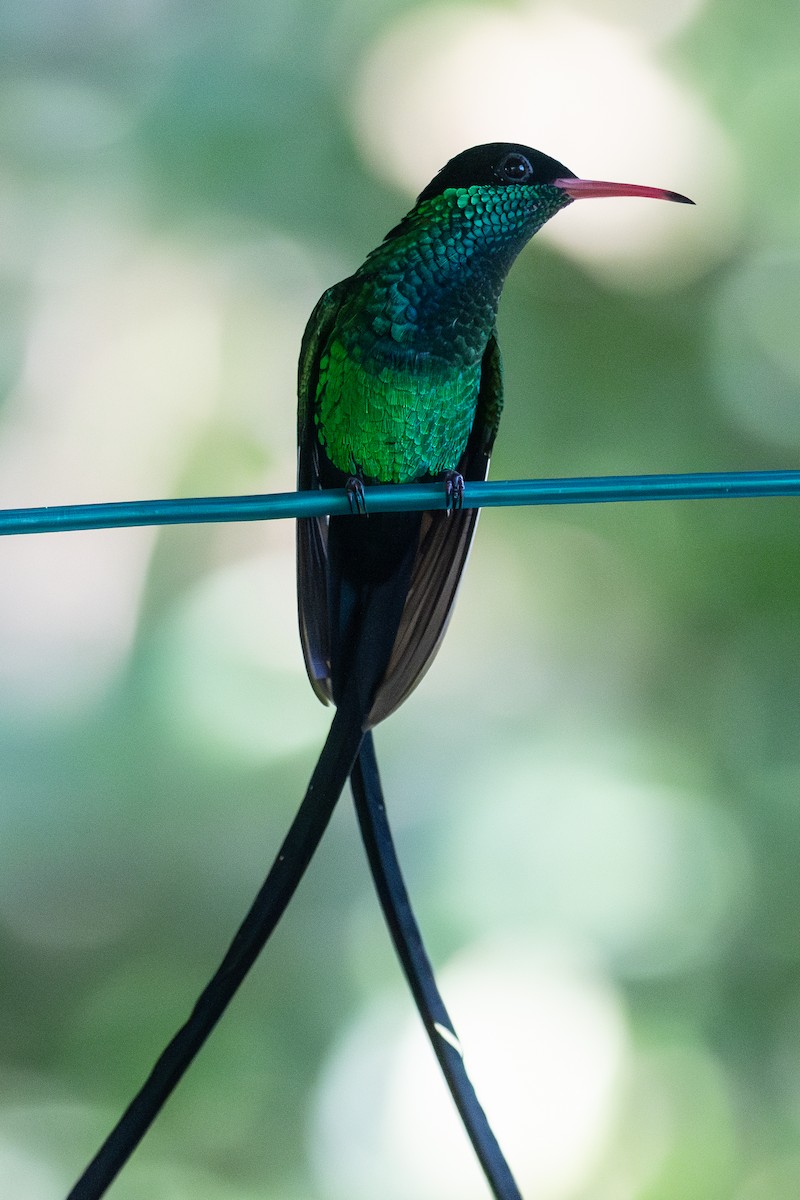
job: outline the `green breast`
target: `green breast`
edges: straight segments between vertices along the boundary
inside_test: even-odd
[[[379,355],[366,356],[347,348],[339,338],[333,338],[321,361],[315,416],[318,437],[332,463],[342,471],[386,483],[410,482],[456,468],[466,446],[475,412],[480,381],[480,362],[445,370],[441,362],[428,363],[419,355],[406,360],[382,361]]]

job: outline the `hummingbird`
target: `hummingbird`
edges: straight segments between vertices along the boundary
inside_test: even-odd
[[[447,492],[446,511],[300,520],[297,529],[298,606],[301,640],[309,679],[320,700],[358,710],[352,729],[355,750],[362,734],[394,711],[415,687],[435,656],[448,623],[476,527],[478,511],[459,509],[466,482],[485,479],[503,405],[503,375],[496,329],[498,303],[508,271],[524,246],[545,223],[577,199],[638,196],[692,204],[685,196],[659,188],[582,179],[552,157],[524,145],[498,142],[474,146],[451,159],[420,194],[411,210],[351,276],[326,291],[311,314],[302,342],[299,371],[298,488],[347,487],[355,510],[365,507],[365,486],[441,480]]]
[[[70,1192],[67,1200],[98,1200],[132,1153],[216,1024],[284,912],[324,832],[349,776],[380,901],[430,1039],[496,1200],[522,1198],[464,1070],[460,1047],[435,983],[394,854],[375,758],[372,728],[396,710],[419,682],[438,650],[450,617],[475,531],[478,512],[461,506],[468,483],[486,478],[503,405],[502,365],[496,330],[498,303],[507,274],[522,248],[548,220],[575,200],[597,197],[640,196],[691,204],[685,196],[664,189],[581,179],[557,160],[515,142],[474,146],[450,160],[419,195],[415,204],[355,273],[325,292],[312,313],[302,340],[298,377],[298,486],[301,490],[346,488],[353,514],[297,521],[297,568],[300,635],[307,672],[318,698],[335,706],[334,717],[302,803],[269,873],[217,970],[120,1119]],[[369,485],[441,480],[447,505],[438,511],[385,514],[368,513]]]
[[[659,188],[581,179],[557,160],[521,143],[489,143],[471,148],[451,159],[420,194],[414,206],[353,275],[325,291],[310,317],[301,346],[298,387],[298,489],[346,488],[354,515],[297,521],[298,620],[307,673],[318,698],[337,707],[323,754],[332,765],[319,772],[317,804],[331,808],[343,787],[342,768],[348,762],[356,809],[379,898],[420,1015],[493,1195],[499,1200],[521,1200],[521,1194],[465,1070],[458,1040],[439,993],[397,864],[386,815],[371,730],[404,701],[428,669],[445,635],[475,531],[479,510],[461,508],[465,486],[486,477],[503,406],[503,374],[496,327],[499,300],[508,272],[524,245],[551,218],[578,198],[636,196],[692,204],[686,196]],[[369,485],[437,481],[445,486],[446,509],[427,512],[367,515]]]

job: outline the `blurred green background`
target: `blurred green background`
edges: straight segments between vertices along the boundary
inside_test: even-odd
[[[620,200],[570,208],[522,254],[505,291],[499,324],[507,371],[507,406],[493,464],[493,477],[796,467],[800,432],[800,28],[795,0],[577,0],[571,5],[304,0],[5,0],[0,9],[0,505],[9,506],[290,489],[294,483],[294,370],[304,322],[321,290],[354,269],[448,156],[479,140],[522,140],[558,157],[579,174],[666,186],[693,195],[697,209]],[[377,737],[407,879],[478,1088],[530,1200],[793,1200],[800,1192],[800,785],[797,502],[770,500],[486,512],[446,646],[416,695]],[[292,528],[276,524],[8,538],[0,547],[0,1191],[19,1200],[57,1200],[97,1146],[210,974],[261,880],[304,788],[330,719],[306,684],[295,627]],[[476,1200],[487,1195],[399,979],[346,801],[292,908],[218,1030],[112,1193],[121,1200]]]

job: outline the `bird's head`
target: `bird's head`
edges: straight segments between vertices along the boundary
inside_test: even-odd
[[[427,293],[439,298],[456,288],[463,294],[463,283],[468,276],[479,305],[487,301],[495,308],[508,270],[525,244],[551,217],[574,200],[598,197],[635,196],[692,204],[685,196],[659,188],[579,178],[560,162],[526,145],[498,142],[471,147],[450,160],[420,194],[412,210],[385,236],[384,243],[369,255],[360,274],[381,275],[389,258],[390,274],[407,271],[411,279],[428,279]],[[485,285],[479,295],[475,288],[475,281],[481,279]]]
[[[451,189],[462,190],[478,187],[499,191],[511,188],[525,188],[549,200],[555,211],[573,200],[589,198],[629,196],[660,199],[689,204],[694,203],[681,194],[659,188],[579,178],[560,162],[530,147],[520,144],[499,142],[475,146],[457,155],[444,166],[418,197],[417,206]]]
[[[411,212],[385,236],[390,244],[408,236],[412,244],[422,231],[440,230],[443,237],[469,238],[472,248],[481,247],[485,252],[481,260],[492,263],[502,277],[521,248],[551,217],[574,200],[598,197],[635,196],[692,204],[686,196],[659,188],[579,178],[560,162],[526,145],[499,142],[474,146],[451,159],[420,194]]]

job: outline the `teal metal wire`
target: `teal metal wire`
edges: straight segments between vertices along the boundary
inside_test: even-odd
[[[0,510],[0,535],[9,535],[127,527],[252,521],[348,514],[351,510],[346,492],[337,489],[262,495],[126,502]],[[462,507],[469,508],[754,497],[800,496],[800,471],[785,470],[764,472],[735,472],[474,482],[466,483]],[[445,491],[441,483],[370,486],[366,487],[367,511],[378,512],[445,509]]]

